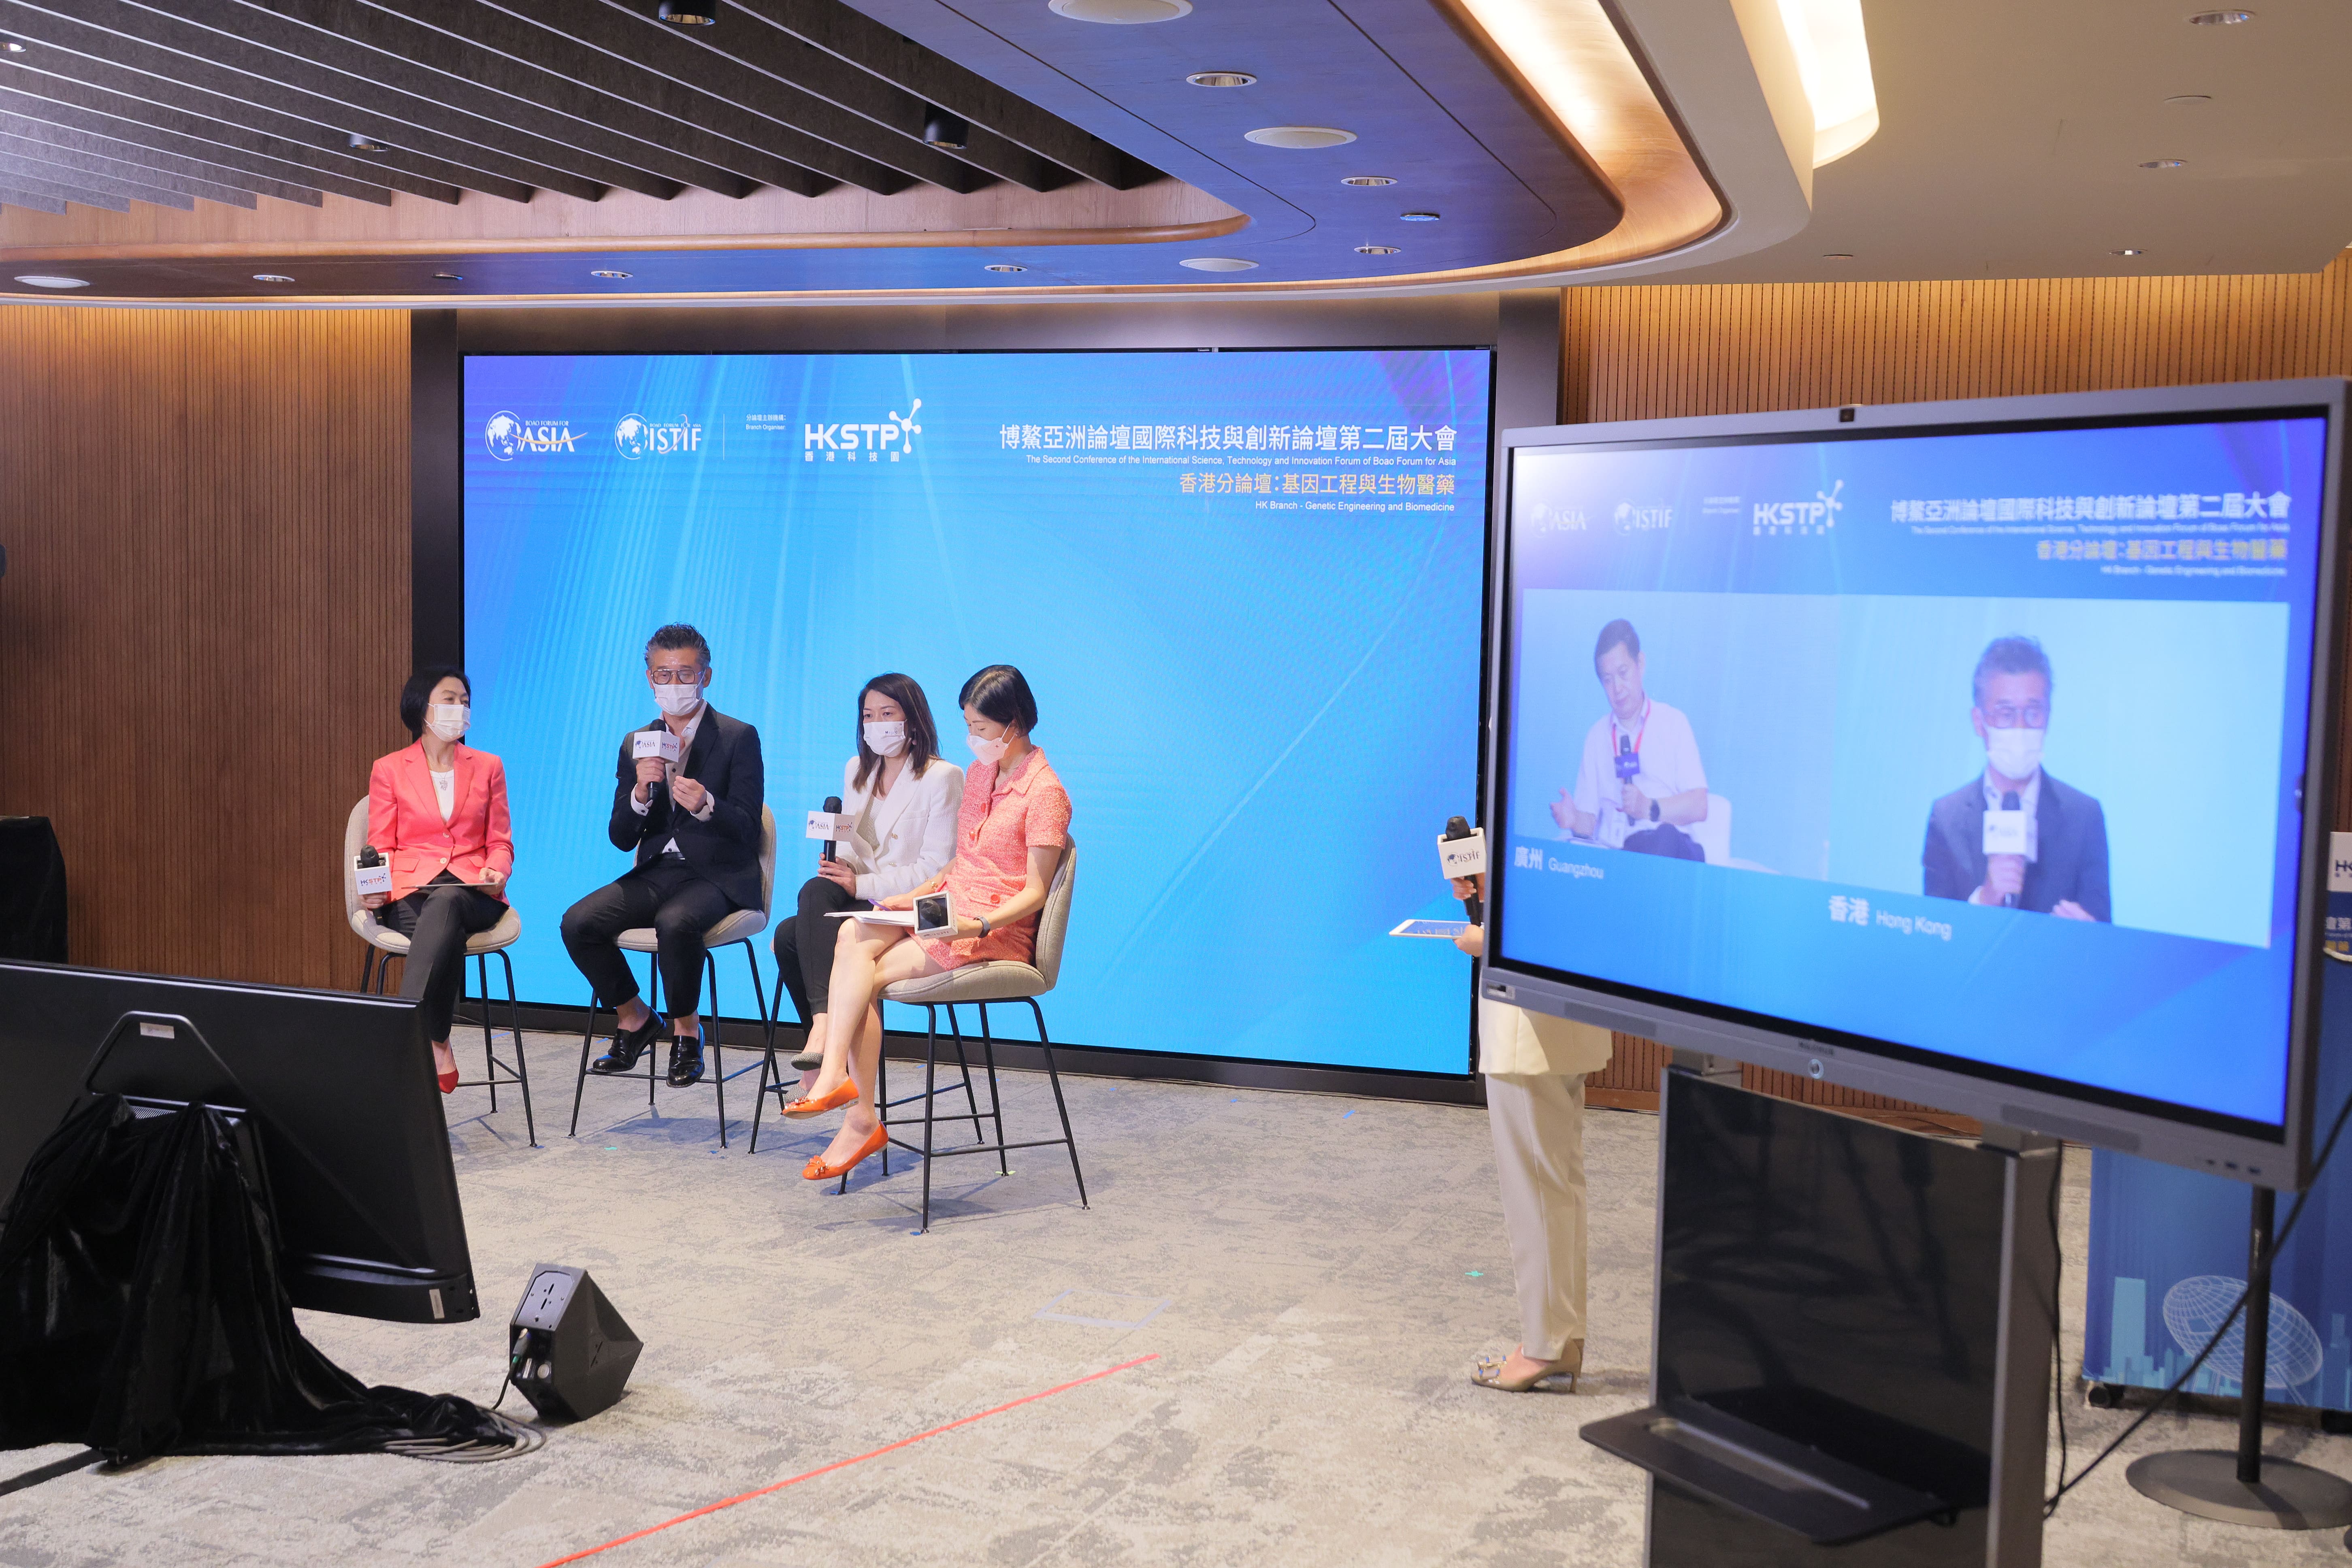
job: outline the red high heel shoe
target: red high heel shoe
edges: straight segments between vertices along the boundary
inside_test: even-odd
[[[813,1156],[805,1165],[803,1173],[804,1180],[818,1182],[835,1179],[844,1175],[860,1163],[884,1147],[887,1137],[886,1126],[878,1125],[863,1143],[844,1162],[837,1164],[828,1163],[822,1155]]]
[[[446,1095],[452,1093],[460,1083],[460,1073],[457,1068],[453,1067],[437,1072],[436,1076],[439,1091]]]

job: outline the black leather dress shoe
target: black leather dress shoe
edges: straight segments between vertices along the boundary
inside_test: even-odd
[[[667,1081],[671,1087],[681,1088],[689,1087],[700,1081],[704,1069],[702,1043],[698,1037],[684,1036],[674,1039],[669,1058]]]
[[[616,1029],[612,1049],[591,1063],[589,1070],[592,1074],[609,1076],[627,1073],[634,1068],[646,1050],[660,1034],[661,1021],[658,1015],[650,1015],[645,1024],[635,1029]]]

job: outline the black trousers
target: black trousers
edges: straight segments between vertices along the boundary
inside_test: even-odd
[[[812,878],[801,887],[796,915],[778,923],[772,947],[782,980],[804,1025],[816,1015],[827,1012],[830,972],[842,920],[829,918],[831,910],[868,910],[872,903],[823,877]]]
[[[469,936],[495,926],[507,909],[501,901],[477,888],[466,886],[445,870],[431,882],[402,899],[389,902],[378,911],[379,921],[410,939],[410,951],[405,960],[400,994],[418,1000],[427,1040],[443,1042],[450,1037],[456,1003],[464,984],[465,943]]]
[[[605,1004],[616,1007],[640,995],[640,986],[616,940],[623,931],[650,926],[656,931],[658,965],[667,1013],[674,1016],[698,1014],[704,958],[703,933],[737,907],[721,889],[674,856],[656,860],[583,897],[564,914],[561,934],[571,958]]]

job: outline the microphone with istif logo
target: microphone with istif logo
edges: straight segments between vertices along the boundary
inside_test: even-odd
[[[1444,833],[1438,838],[1442,874],[1450,879],[1473,879],[1487,870],[1483,832],[1471,827],[1465,817],[1456,816],[1450,817]],[[1466,920],[1473,925],[1483,925],[1483,902],[1475,893],[1464,899]]]

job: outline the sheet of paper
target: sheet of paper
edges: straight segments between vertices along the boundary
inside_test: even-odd
[[[912,928],[916,922],[914,910],[865,910],[828,911],[828,918],[858,920],[866,923],[882,924]]]
[[[1439,921],[1409,919],[1401,922],[1388,933],[1393,936],[1452,939],[1468,929],[1468,922],[1461,921]]]

